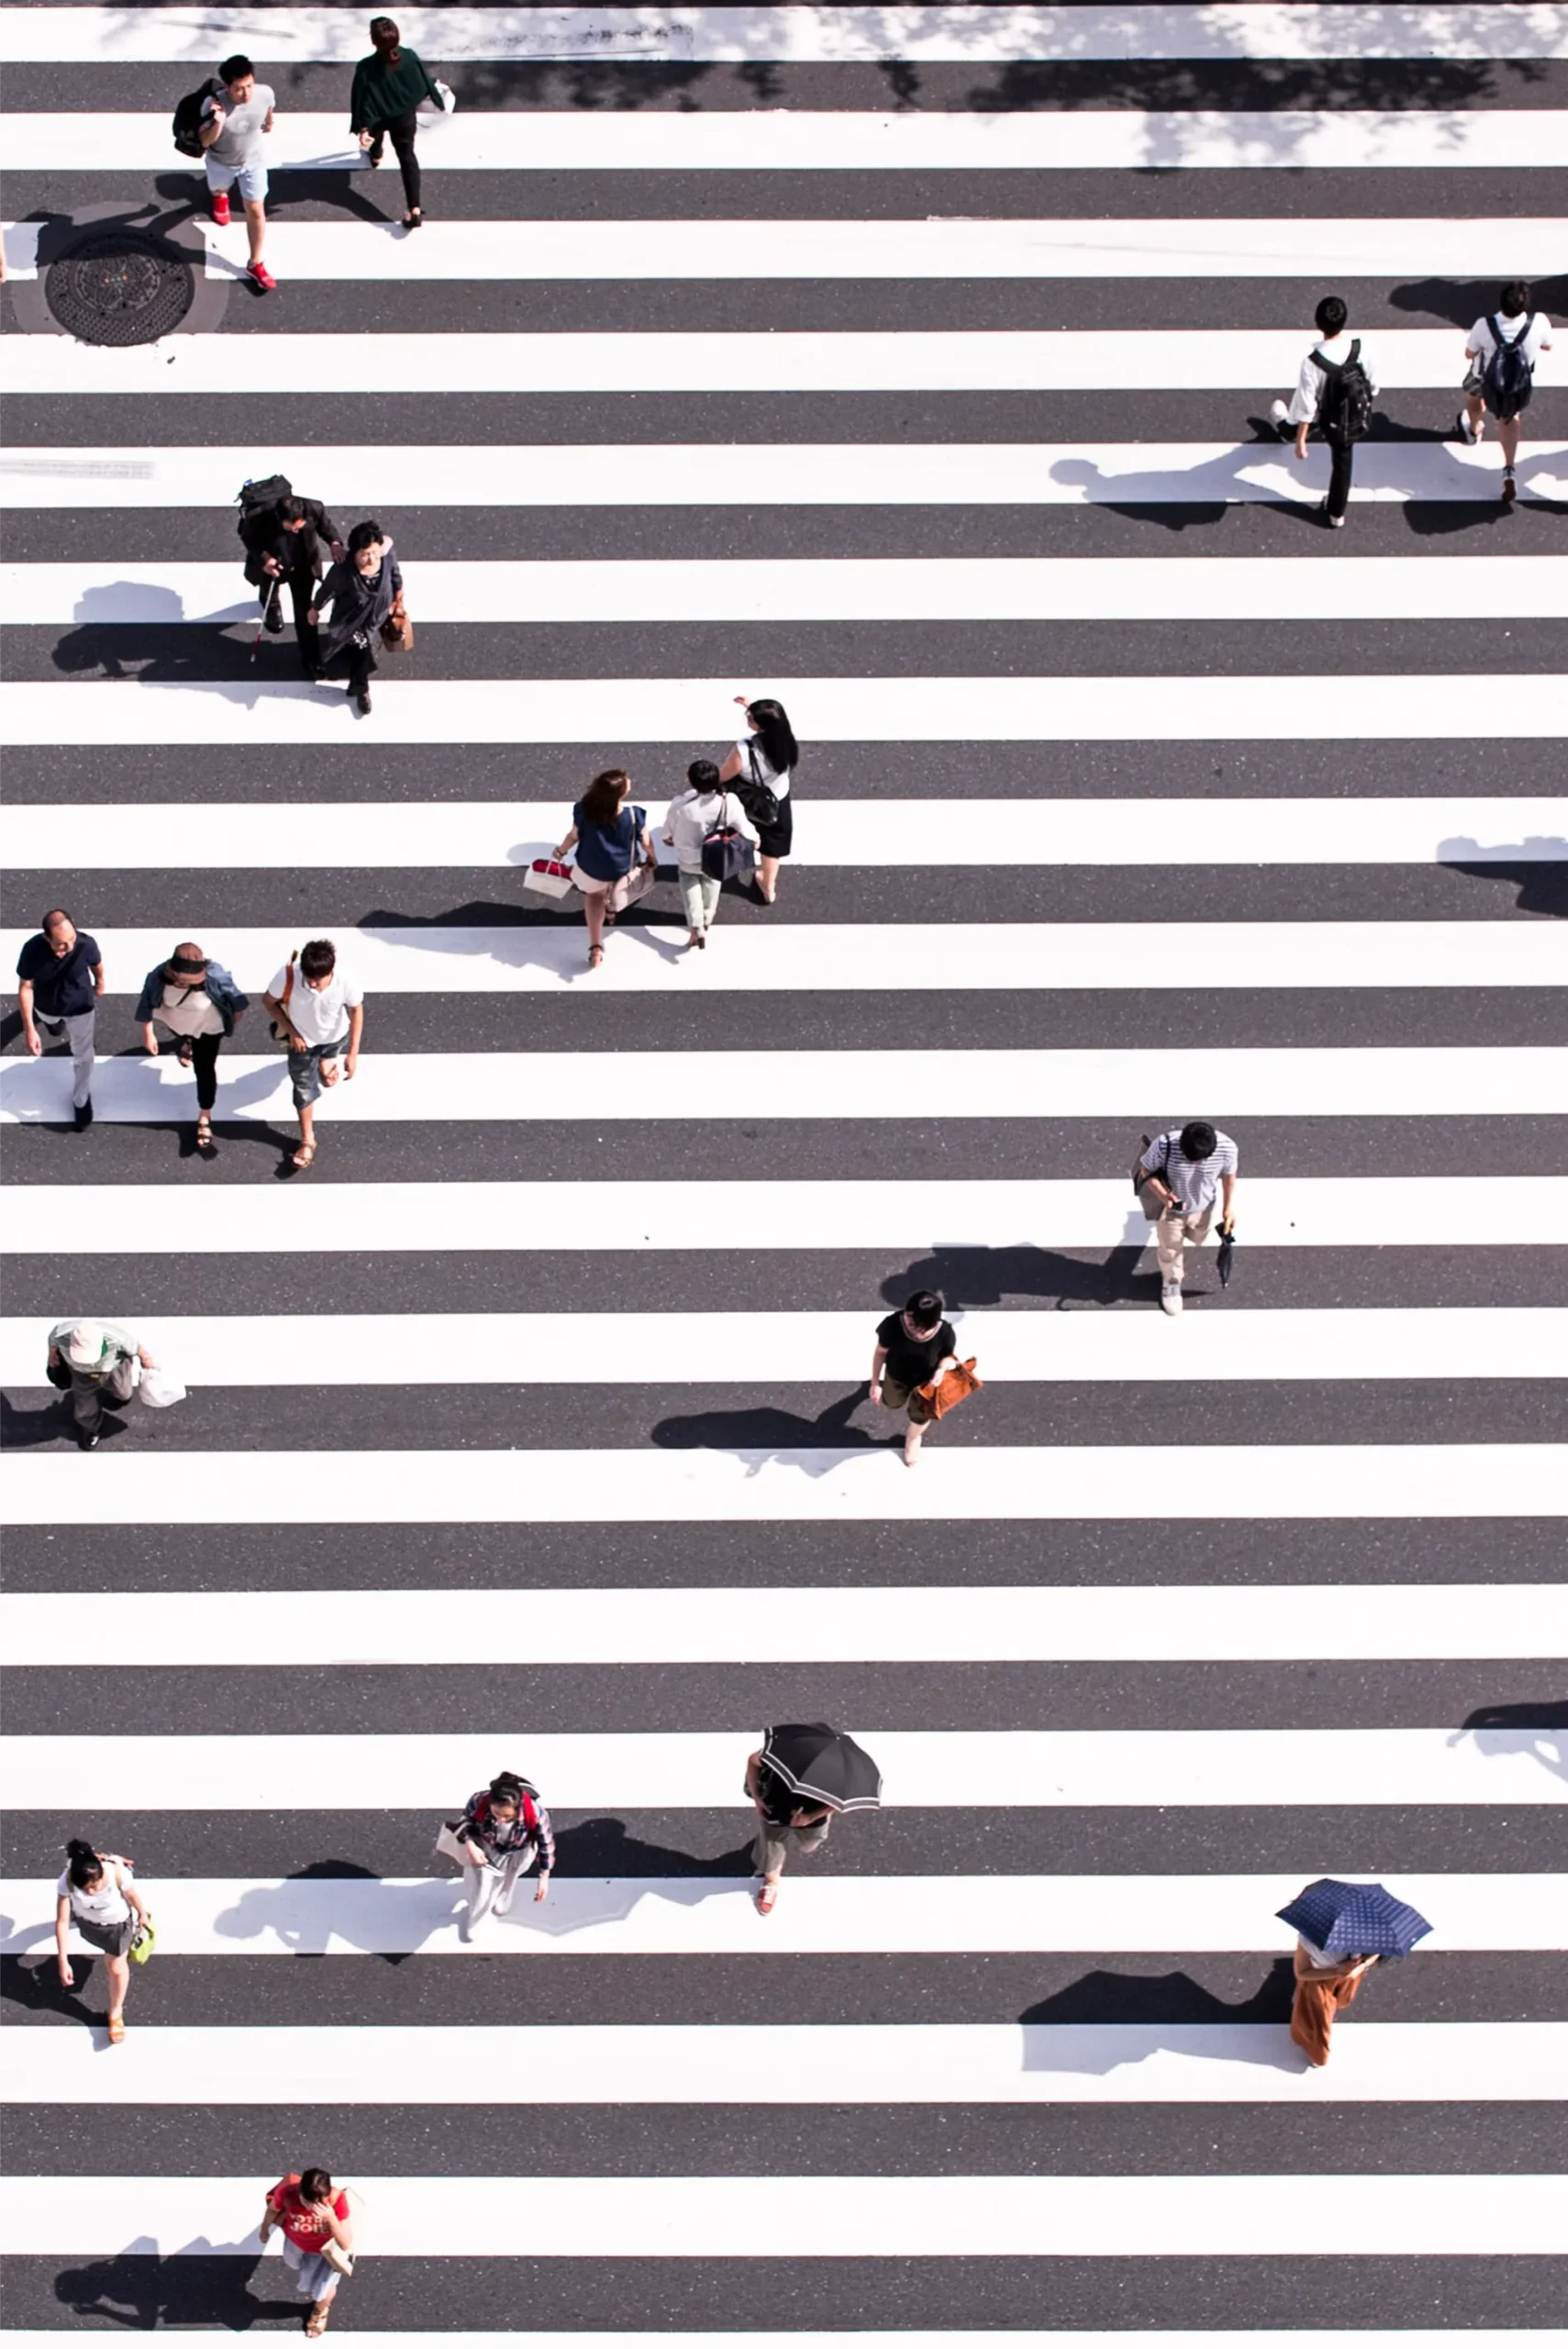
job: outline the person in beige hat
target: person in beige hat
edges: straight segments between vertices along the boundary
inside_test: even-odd
[[[155,1367],[152,1357],[134,1338],[112,1322],[63,1321],[49,1332],[48,1374],[51,1385],[71,1389],[79,1447],[86,1452],[95,1448],[101,1439],[105,1400],[119,1405],[128,1401],[136,1388],[138,1363],[144,1370]]]

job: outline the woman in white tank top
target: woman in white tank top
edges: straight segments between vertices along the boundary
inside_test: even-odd
[[[104,1954],[108,1984],[108,2038],[117,2044],[125,2039],[123,2008],[129,1979],[128,1953],[150,1920],[128,1863],[114,1854],[100,1854],[82,1839],[72,1839],[67,1846],[68,1865],[57,1882],[56,1939],[59,1976],[64,1989],[74,1987],[74,1977],[66,1945],[71,1930]]]

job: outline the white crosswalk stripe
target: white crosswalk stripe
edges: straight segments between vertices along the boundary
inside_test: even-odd
[[[597,2349],[1025,2342],[1029,2349],[1556,2347],[1562,2312],[1567,1444],[1565,880],[1562,345],[1540,355],[1507,512],[1496,437],[1456,433],[1466,330],[1513,271],[1561,312],[1568,6],[1462,5],[429,8],[404,28],[459,106],[418,117],[428,222],[415,235],[347,128],[365,19],[344,10],[0,5],[6,201],[0,598],[7,968],[52,899],[102,957],[91,1131],[76,1131],[67,1040],[6,1038],[0,1678],[9,2171],[0,2196],[6,2349],[112,2320],[231,2341],[296,2286],[254,2233],[270,2181],[318,2158],[342,2164],[361,2262],[334,2322],[383,2349],[452,2340]],[[731,887],[693,953],[669,866],[591,969],[579,909],[525,889],[595,770],[624,763],[656,829],[688,760],[727,750],[753,696],[780,698],[804,743],[776,911]],[[233,530],[239,485],[272,474],[396,540],[417,633],[361,716],[263,634]],[[774,1913],[761,1913],[745,1762],[766,1721],[827,1716],[874,1755],[884,1799],[787,1861]],[[277,93],[266,304],[244,287],[245,226],[216,227],[168,116],[219,56],[246,48]],[[1292,2035],[1293,1896],[1321,1876],[1384,1883],[1431,1925],[1407,1965],[1378,1959],[1318,2068]],[[158,218],[194,273],[187,330],[95,345],[58,328],[69,225]],[[1317,528],[1329,457],[1270,437],[1325,292],[1344,294],[1380,385],[1342,539]],[[1178,1320],[1129,1174],[1141,1137],[1207,1116],[1239,1143],[1235,1273],[1196,1235]],[[317,935],[366,985],[364,1052],[325,1098],[310,1170],[261,992]],[[230,968],[250,1008],[218,1055],[213,1154],[192,1142],[197,1074],[139,1049],[137,991],[186,937]],[[985,1384],[904,1464],[902,1416],[869,1401],[878,1324],[930,1286]],[[553,1872],[481,1917],[436,1831],[505,1765],[538,1784]],[[64,1837],[132,1858],[158,1942],[107,2046],[108,1964],[56,1905]],[[190,1388],[173,1409],[115,1407],[87,1450],[47,1332],[106,1319]]]

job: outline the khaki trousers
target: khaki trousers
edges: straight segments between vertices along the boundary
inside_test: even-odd
[[[1184,1215],[1180,1210],[1165,1210],[1149,1219],[1153,1221],[1157,1258],[1162,1280],[1181,1286],[1184,1276],[1184,1244],[1202,1245],[1209,1234],[1216,1203],[1212,1199],[1199,1216]],[[1151,1208],[1163,1207],[1148,1187],[1140,1195],[1147,1215]]]

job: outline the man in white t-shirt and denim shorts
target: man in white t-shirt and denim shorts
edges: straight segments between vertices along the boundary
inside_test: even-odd
[[[1457,417],[1458,435],[1469,446],[1481,440],[1488,410],[1486,368],[1500,344],[1516,348],[1531,373],[1540,354],[1551,349],[1552,324],[1545,313],[1530,309],[1530,288],[1514,281],[1501,288],[1497,313],[1477,319],[1468,335],[1465,353],[1467,370],[1462,387],[1467,403]],[[1522,413],[1530,395],[1527,386],[1523,400],[1512,415],[1495,418],[1504,462],[1501,501],[1512,505],[1516,496],[1515,469]]]
[[[288,1045],[287,1064],[294,1105],[301,1122],[301,1143],[293,1154],[293,1164],[302,1171],[309,1166],[315,1155],[314,1107],[323,1088],[355,1076],[364,1019],[362,985],[337,966],[335,947],[329,940],[310,941],[275,976],[262,998]]]
[[[218,71],[223,95],[210,94],[204,102],[198,137],[206,153],[206,173],[211,195],[214,225],[226,228],[230,220],[229,192],[237,182],[246,216],[250,254],[248,274],[260,292],[272,291],[275,282],[261,258],[265,231],[265,205],[269,183],[261,139],[273,127],[274,93],[270,86],[257,83],[250,59],[237,54],[224,61]]]
[[[1146,1218],[1154,1224],[1163,1311],[1173,1316],[1182,1310],[1184,1244],[1201,1245],[1208,1236],[1217,1196],[1223,1195],[1223,1229],[1231,1225],[1239,1153],[1235,1142],[1207,1120],[1197,1119],[1159,1136],[1146,1147],[1138,1163],[1140,1201]]]

